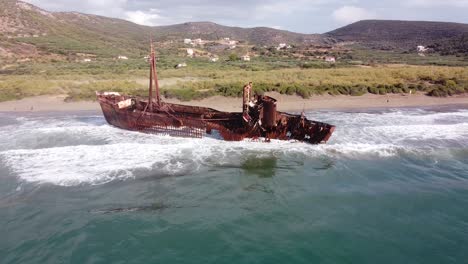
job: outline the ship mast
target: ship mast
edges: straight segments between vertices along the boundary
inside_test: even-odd
[[[150,112],[153,110],[153,84],[154,84],[156,92],[156,104],[159,109],[161,103],[160,96],[159,86],[156,68],[156,62],[153,42],[151,39],[151,45],[150,64],[151,64],[150,73],[149,95],[148,104]]]

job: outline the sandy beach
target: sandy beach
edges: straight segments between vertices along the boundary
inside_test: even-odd
[[[368,94],[361,96],[333,96],[329,95],[315,96],[307,99],[297,96],[284,95],[273,92],[266,94],[278,99],[278,107],[280,111],[293,111],[327,109],[363,109],[368,108],[407,107],[453,105],[464,105],[468,106],[468,94],[442,98],[431,97],[421,94],[404,95],[396,94],[380,95]],[[62,111],[100,110],[99,104],[94,101],[65,102],[66,95],[47,95],[43,96],[31,97],[19,100],[2,102],[0,104],[0,111],[5,112],[29,112]],[[209,107],[224,111],[241,111],[241,98],[232,98],[217,96],[213,97],[196,101],[182,102],[176,99],[165,99],[166,102]]]

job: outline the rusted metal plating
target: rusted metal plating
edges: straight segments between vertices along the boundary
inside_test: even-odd
[[[148,100],[132,96],[123,95],[113,92],[96,93],[106,121],[110,124],[123,129],[159,134],[166,134],[175,136],[200,138],[207,134],[211,134],[216,130],[224,140],[233,141],[238,141],[248,138],[258,138],[286,140],[297,140],[313,144],[326,143],[336,127],[325,123],[308,120],[304,115],[294,115],[277,111],[276,99],[267,96],[255,95],[252,99],[252,82],[243,87],[243,99],[242,112],[238,113],[224,112],[209,108],[166,103],[161,100],[157,78],[156,63],[153,45],[151,45],[150,68],[150,79]],[[153,95],[153,84],[155,88],[155,95]]]

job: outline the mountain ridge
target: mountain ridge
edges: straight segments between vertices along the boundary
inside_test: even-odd
[[[464,34],[468,34],[468,24],[449,22],[421,21],[387,20],[362,20],[326,33],[324,34],[341,42],[352,41],[360,43],[370,47],[375,47],[388,45],[392,48],[407,48],[416,47],[416,45],[428,45],[434,42],[453,38]]]
[[[0,57],[6,57],[24,53],[25,57],[35,54],[58,54],[62,56],[79,53],[90,53],[105,57],[115,57],[115,53],[139,54],[146,53],[148,40],[152,36],[158,42],[181,43],[184,38],[200,38],[208,40],[218,40],[226,37],[253,45],[274,46],[283,43],[298,45],[324,45],[329,46],[339,43],[354,42],[369,48],[384,49],[413,49],[418,45],[434,46],[441,50],[446,50],[443,45],[455,45],[464,49],[464,45],[453,44],[454,41],[465,40],[461,36],[468,33],[468,24],[448,22],[387,20],[367,20],[359,21],[323,34],[307,34],[264,27],[257,27],[247,28],[227,26],[207,21],[189,22],[172,25],[156,26],[145,26],[121,19],[76,12],[51,12],[18,0],[0,0],[0,4],[4,7],[0,12]]]

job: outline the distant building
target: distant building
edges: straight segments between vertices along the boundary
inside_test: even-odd
[[[119,54],[118,59],[123,60],[128,60],[128,58],[129,57],[120,55]]]
[[[83,58],[83,62],[89,62],[93,61],[89,58],[85,58],[84,60]]]
[[[193,57],[194,55],[194,50],[190,48],[186,50],[187,54],[189,57]]]
[[[250,61],[251,59],[249,55],[245,55],[240,58],[244,61]]]
[[[233,45],[229,46],[229,49],[235,49],[236,47],[236,45]]]
[[[202,39],[199,38],[194,40],[193,39],[193,43],[198,45],[202,45],[204,43]]]
[[[424,46],[421,45],[417,46],[417,49],[418,53],[422,53],[427,51],[428,49]]]
[[[228,42],[229,40],[230,42],[230,38],[229,37],[225,37],[224,39],[223,37],[223,40]]]
[[[285,43],[280,43],[277,47],[276,49],[279,50],[287,48],[287,44]]]
[[[187,38],[185,39],[184,40],[184,44],[192,44],[192,40]]]
[[[237,41],[233,40],[229,40],[228,43],[230,45],[236,45],[237,43]]]
[[[336,58],[331,56],[327,56],[326,58],[325,56],[325,61],[331,63],[335,63],[336,62]]]
[[[216,62],[220,59],[217,57],[210,57],[210,61],[212,62]]]

